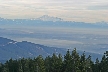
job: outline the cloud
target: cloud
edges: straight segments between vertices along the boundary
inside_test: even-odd
[[[108,5],[98,5],[94,6],[89,6],[88,9],[91,10],[108,10]]]
[[[108,14],[105,13],[108,12],[108,1],[106,0],[1,0],[0,3],[0,15],[7,18],[28,18],[32,17],[30,18],[38,17],[45,14],[49,15],[56,16],[63,18],[66,20],[84,21],[88,22],[86,21],[89,21],[85,19],[90,19],[91,23],[93,21],[98,22],[96,21],[102,20],[106,21],[106,17],[105,19],[104,15],[107,16],[108,16]],[[99,17],[100,17],[99,20],[98,17]],[[97,15],[92,15],[95,14]],[[94,18],[96,18],[97,16],[97,19]]]

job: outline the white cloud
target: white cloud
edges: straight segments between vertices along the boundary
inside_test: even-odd
[[[38,17],[45,14],[57,16],[65,19],[68,20],[83,21],[88,22],[89,19],[89,22],[103,21],[107,21],[106,18],[108,19],[108,13],[107,15],[108,9],[108,0],[1,0],[0,3],[0,14],[2,17],[11,18],[27,18],[32,17],[30,18]],[[105,18],[104,16],[105,14]]]

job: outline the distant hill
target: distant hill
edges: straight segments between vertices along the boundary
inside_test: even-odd
[[[53,53],[57,54],[61,53],[59,54],[65,55],[65,54],[67,50],[67,49],[62,48],[50,47],[38,44],[35,44],[30,42],[24,41],[20,42],[14,41],[10,39],[0,37],[0,61],[4,61],[10,59],[11,58],[16,59],[25,57],[26,58],[30,57],[31,58],[35,57],[39,55],[43,55],[41,56],[45,57],[49,55],[52,55]],[[101,58],[102,55],[93,53],[86,52],[86,56],[91,55],[93,60],[94,60],[98,57],[99,58]],[[81,51],[78,51],[78,52],[80,55],[84,52]],[[70,50],[71,52],[71,49]]]

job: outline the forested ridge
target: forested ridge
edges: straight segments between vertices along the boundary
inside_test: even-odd
[[[100,61],[97,57],[96,61],[92,61],[91,58],[92,56],[89,55],[88,58],[85,54],[85,52],[81,55],[79,55],[79,54],[76,49],[76,47],[73,51],[69,51],[69,49],[63,57],[61,54],[56,55],[54,52],[53,55],[49,56],[48,56],[45,58],[44,58],[40,55],[34,58],[28,58],[12,59],[12,58],[4,63],[0,63],[0,72],[108,72],[108,52],[106,51],[103,55],[102,59]]]

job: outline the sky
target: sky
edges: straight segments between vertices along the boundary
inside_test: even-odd
[[[63,20],[70,21],[87,22],[99,22],[103,21],[108,22],[108,0],[0,0],[0,17],[12,19],[16,19],[21,18],[19,19],[30,18],[35,18],[42,17],[40,16],[46,15],[62,18]]]

